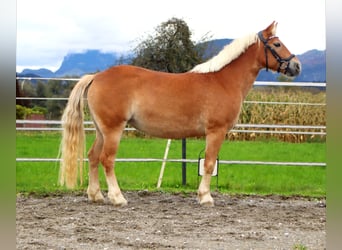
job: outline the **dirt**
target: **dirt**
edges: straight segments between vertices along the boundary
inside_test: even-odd
[[[197,202],[195,194],[172,194],[159,192],[137,191],[138,192],[123,192],[129,203],[126,207],[115,207],[107,201],[101,204],[88,202],[86,195],[66,195],[42,197],[18,195],[16,205],[16,241],[17,249],[306,249],[326,249],[325,235],[326,213],[325,199],[314,199],[295,197],[265,196],[235,196],[213,193],[215,207],[202,207]]]

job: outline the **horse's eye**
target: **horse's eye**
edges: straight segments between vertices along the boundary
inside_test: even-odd
[[[277,42],[273,44],[275,47],[280,47],[282,45],[278,42]]]

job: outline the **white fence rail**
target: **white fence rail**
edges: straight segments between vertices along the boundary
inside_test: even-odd
[[[295,134],[318,135],[326,135],[326,126],[317,126],[295,125],[284,125],[262,124],[236,124],[234,129],[230,130],[233,134],[234,132],[247,133],[263,133],[268,134],[272,133],[277,134]],[[62,125],[61,121],[53,120],[16,120],[16,124],[23,124],[21,125],[30,124],[53,125],[57,125],[60,127],[17,127],[16,130],[27,131],[61,131],[62,129],[61,125]],[[290,130],[292,131],[278,130],[245,130],[242,128],[255,128],[278,129],[299,129],[304,130],[309,129],[318,130],[320,131],[296,131]],[[85,131],[95,131],[95,127],[85,127]],[[85,121],[83,125],[93,125],[93,121]],[[133,128],[126,127],[124,131],[134,131],[137,129]]]
[[[251,161],[223,160],[219,160],[219,164],[238,165],[261,165],[284,166],[316,166],[325,167],[327,163],[315,162],[285,162],[263,161]],[[114,161],[119,162],[177,162],[198,163],[198,159],[169,159],[147,158],[118,158]],[[16,158],[16,162],[58,162],[62,159],[56,158]],[[88,159],[84,159],[85,162],[88,162]]]
[[[291,102],[279,102],[261,101],[244,101],[244,103],[257,104],[277,105],[298,105],[317,106],[326,106],[326,103],[309,103]],[[68,99],[69,98],[55,97],[17,97],[16,100],[50,100],[63,101],[67,101]]]
[[[255,81],[254,84],[254,86],[285,86],[314,87],[326,87],[326,83],[322,82],[279,82],[259,81]],[[16,77],[16,79],[21,80],[29,80],[27,81],[36,80],[50,80],[69,81],[78,81],[81,79],[79,78],[53,78],[35,77]]]

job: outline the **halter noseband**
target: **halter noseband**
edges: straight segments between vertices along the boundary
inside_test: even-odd
[[[267,49],[270,50],[270,51],[277,61],[278,61],[279,65],[277,72],[279,73],[281,69],[285,69],[284,73],[285,75],[289,67],[290,61],[296,55],[292,54],[287,58],[281,58],[277,52],[269,45],[267,44],[270,39],[274,38],[274,36],[267,39],[264,38],[262,34],[262,32],[261,30],[258,34],[259,39],[263,42],[264,46],[265,55],[266,61],[266,71],[268,71],[268,58]],[[286,63],[285,67],[282,67],[283,63]]]

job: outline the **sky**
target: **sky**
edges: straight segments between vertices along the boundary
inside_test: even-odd
[[[186,22],[192,32],[192,41],[200,41],[203,36],[209,36],[213,39],[228,38],[234,39],[253,32],[257,32],[264,29],[274,21],[278,21],[277,35],[292,53],[301,54],[312,49],[325,50],[326,43],[325,0],[289,0],[285,1],[267,0],[167,0],[17,0],[17,42],[16,63],[18,72],[25,68],[37,69],[46,68],[55,71],[59,68],[64,58],[68,53],[81,52],[90,49],[96,49],[106,52],[117,52],[124,53],[133,49],[142,39],[151,34],[157,26],[173,17],[180,18]]]

